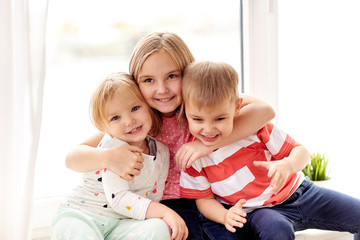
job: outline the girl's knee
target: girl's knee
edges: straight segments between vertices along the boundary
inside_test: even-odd
[[[99,236],[97,232],[93,229],[83,222],[76,219],[70,218],[66,218],[66,217],[59,220],[51,226],[50,233],[51,239],[54,240],[98,240]]]

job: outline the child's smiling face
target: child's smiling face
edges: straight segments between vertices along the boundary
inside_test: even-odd
[[[172,59],[169,53],[163,49],[151,54],[144,63],[140,71],[139,77],[137,80],[141,92],[148,104],[153,108],[157,110],[165,116],[170,117],[175,115],[176,110],[182,102],[181,89],[181,84],[182,74]]]
[[[236,104],[230,101],[224,101],[220,103],[213,107],[202,107],[196,106],[190,102],[185,104],[185,108],[186,116],[188,121],[191,134],[203,142],[204,145],[208,146],[212,146],[220,142],[224,138],[228,137],[231,133],[233,129],[234,118],[237,114],[240,107],[239,103]]]
[[[109,134],[128,143],[132,145],[141,147],[152,126],[152,119],[150,114],[150,110],[146,103],[140,100],[132,94],[125,93],[124,90],[120,90],[115,94],[107,104],[106,119],[108,127]]]

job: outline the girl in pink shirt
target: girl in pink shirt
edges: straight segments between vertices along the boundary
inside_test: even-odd
[[[133,51],[129,66],[129,71],[139,87],[142,94],[147,102],[160,116],[162,120],[160,133],[153,133],[157,140],[162,142],[168,146],[170,151],[170,166],[163,197],[161,202],[176,211],[186,222],[189,232],[189,239],[205,239],[194,200],[181,198],[179,181],[180,177],[180,171],[190,166],[198,158],[206,156],[218,148],[237,141],[252,134],[261,128],[274,117],[274,111],[269,105],[251,96],[246,96],[247,102],[243,102],[241,115],[234,120],[234,129],[232,134],[226,139],[220,143],[211,147],[207,147],[199,141],[195,141],[187,143],[190,135],[187,123],[179,123],[177,116],[182,103],[181,84],[183,71],[187,65],[195,60],[188,47],[180,37],[173,33],[162,33],[154,32],[142,38]],[[143,152],[140,148],[132,146],[125,146],[113,149],[104,149],[96,148],[103,136],[102,132],[98,133],[70,151],[66,158],[67,167],[76,171],[83,172],[106,168],[110,169],[126,180],[130,180],[141,173],[143,159],[133,152]]]

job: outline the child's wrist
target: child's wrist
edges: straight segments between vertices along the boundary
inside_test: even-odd
[[[103,148],[105,149],[100,149],[99,153],[98,151],[100,162],[101,160],[100,164],[102,167],[102,169],[107,168],[111,168],[110,165],[110,161],[108,160],[109,158],[107,153],[108,153],[107,149]]]
[[[225,209],[223,217],[223,221],[222,224],[225,225],[227,221],[227,217],[229,210],[227,209]]]

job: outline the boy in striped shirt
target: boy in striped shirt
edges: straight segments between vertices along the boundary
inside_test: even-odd
[[[180,183],[182,196],[186,198],[195,198],[198,209],[203,216],[203,226],[211,239],[294,239],[294,231],[309,228],[316,228],[345,231],[356,233],[360,230],[359,220],[360,210],[339,211],[339,204],[349,204],[355,208],[359,209],[360,201],[336,192],[314,186],[309,180],[305,179],[301,171],[309,161],[309,153],[307,149],[270,122],[260,130],[248,138],[218,149],[208,156],[199,159],[181,175]],[[182,117],[186,116],[193,139],[199,139],[206,145],[211,146],[220,142],[232,132],[234,117],[240,113],[242,99],[237,92],[238,82],[238,76],[235,70],[229,65],[225,63],[204,62],[191,63],[185,70],[182,82],[182,91],[184,103],[181,112]],[[341,227],[335,225],[334,218],[340,216],[346,219],[346,223],[341,223]],[[323,206],[331,207],[332,214],[324,213]],[[301,219],[306,215],[310,219]],[[348,219],[355,219],[356,224]]]

